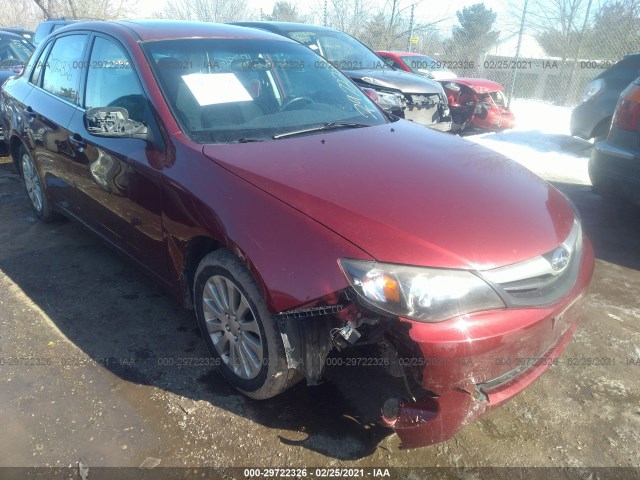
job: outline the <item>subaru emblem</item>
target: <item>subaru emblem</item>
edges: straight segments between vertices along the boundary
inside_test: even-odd
[[[569,263],[570,259],[570,253],[567,249],[563,247],[559,247],[553,254],[550,262],[553,270],[560,272],[566,268]]]

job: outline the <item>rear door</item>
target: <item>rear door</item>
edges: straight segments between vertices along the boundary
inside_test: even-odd
[[[80,84],[83,68],[83,58],[89,35],[85,33],[74,33],[55,38],[47,46],[31,74],[30,81],[34,87],[21,107],[25,119],[24,134],[32,155],[40,172],[50,200],[64,209],[77,214],[73,188],[73,175],[76,153],[69,141],[68,124],[81,104]]]
[[[165,146],[135,67],[124,47],[112,37],[95,34],[92,38],[88,57],[83,108],[78,110],[71,121],[68,138],[73,143],[76,163],[75,179],[81,217],[92,228],[132,257],[162,277],[166,277],[161,221],[161,183],[165,154]],[[122,107],[127,109],[130,118],[146,124],[150,133],[148,140],[136,138],[108,138],[91,135],[84,124],[84,112],[91,107]]]

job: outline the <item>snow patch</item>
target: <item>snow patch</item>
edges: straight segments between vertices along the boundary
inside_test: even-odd
[[[546,180],[574,184],[591,185],[588,173],[588,162],[592,147],[591,143],[571,136],[569,130],[571,107],[557,106],[538,101],[515,99],[510,107],[516,118],[516,128],[498,133],[488,133],[466,136],[468,140],[489,148],[519,163]]]

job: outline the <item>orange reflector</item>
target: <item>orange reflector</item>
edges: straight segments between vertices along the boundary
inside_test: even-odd
[[[399,285],[397,281],[390,277],[384,274],[383,279],[384,283],[383,290],[386,300],[391,302],[400,303],[400,294]]]

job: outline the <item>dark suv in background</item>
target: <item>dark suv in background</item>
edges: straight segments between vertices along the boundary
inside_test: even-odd
[[[63,27],[72,23],[78,22],[78,20],[70,20],[62,18],[60,19],[50,19],[43,22],[39,24],[37,28],[34,36],[32,41],[36,46],[40,43],[51,33]]]
[[[589,164],[589,174],[595,191],[611,198],[621,198],[640,206],[640,77],[629,85],[621,94],[614,113],[611,128],[605,140],[595,143]]]
[[[592,138],[599,140],[606,138],[610,127],[616,104],[621,93],[632,81],[640,75],[640,54],[628,55],[608,69],[604,71],[592,80],[587,86],[583,95],[582,101],[572,112],[570,124],[570,130],[572,135],[588,140]]]

